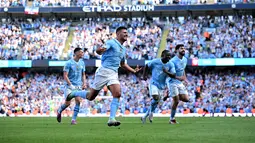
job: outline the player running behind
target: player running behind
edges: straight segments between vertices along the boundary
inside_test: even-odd
[[[70,99],[68,95],[76,91],[81,91],[81,90],[86,88],[86,81],[85,68],[85,64],[82,59],[84,54],[83,50],[80,48],[75,48],[74,51],[74,58],[67,61],[63,69],[64,74],[65,86],[65,97],[66,95],[65,103],[60,106],[57,111],[57,120],[60,124],[61,120],[61,114],[63,110],[64,110],[70,105],[72,97]],[[71,124],[73,125],[77,124],[76,119],[79,112],[80,106],[80,97],[75,97],[75,103],[74,112],[72,118]]]
[[[151,61],[147,64],[145,66],[143,73],[143,79],[145,80],[147,79],[148,71],[151,70],[152,76],[150,80],[149,89],[149,93],[151,98],[152,96],[151,104],[149,108],[143,117],[141,117],[142,124],[146,122],[146,118],[149,117],[149,120],[152,124],[153,113],[155,110],[159,102],[161,97],[163,97],[164,90],[166,85],[166,79],[168,76],[179,79],[179,77],[175,77],[175,75],[170,73],[175,73],[174,64],[171,62],[168,61],[171,59],[170,51],[166,50],[164,50],[161,55],[161,58],[158,58]],[[164,72],[164,71],[168,71],[168,74]]]

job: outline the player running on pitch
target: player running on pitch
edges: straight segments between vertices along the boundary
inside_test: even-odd
[[[68,94],[69,95],[73,92],[77,91],[81,91],[81,90],[86,88],[86,81],[85,68],[85,64],[81,58],[83,57],[84,53],[82,49],[80,48],[75,48],[74,53],[74,58],[67,61],[64,67],[63,72],[64,70],[65,88],[65,94],[66,98],[65,103],[61,105],[57,111],[57,121],[60,122],[61,122],[61,114],[63,110],[64,110],[70,105],[71,101],[72,98],[68,98]],[[74,112],[72,118],[71,124],[73,125],[77,124],[76,119],[79,112],[80,106],[80,97],[76,97],[75,99],[75,103]]]
[[[100,55],[102,55],[101,62],[101,67],[98,68],[95,74],[95,78],[93,82],[93,84],[90,90],[79,91],[75,92],[70,95],[71,98],[76,97],[78,96],[91,101],[94,100],[100,91],[105,85],[108,86],[108,87],[111,92],[113,97],[112,102],[110,108],[110,116],[108,122],[108,126],[119,126],[121,123],[115,119],[116,114],[117,110],[119,107],[119,101],[121,94],[121,90],[119,81],[118,76],[118,69],[120,66],[125,69],[129,71],[129,72],[136,73],[142,69],[138,67],[134,69],[129,66],[129,65],[125,63],[126,52],[126,48],[122,45],[127,39],[128,35],[127,28],[125,27],[120,27],[116,29],[116,33],[117,37],[113,39],[107,41],[104,47],[100,47],[95,51]]]

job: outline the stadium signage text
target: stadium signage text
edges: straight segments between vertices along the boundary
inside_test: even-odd
[[[154,6],[152,5],[130,5],[120,6],[116,5],[114,6],[84,6],[83,9],[84,12],[117,12],[124,11],[122,12],[137,11],[154,11]]]

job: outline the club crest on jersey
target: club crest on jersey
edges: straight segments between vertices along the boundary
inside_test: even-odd
[[[76,66],[74,65],[73,65],[70,67],[74,70],[76,70]]]

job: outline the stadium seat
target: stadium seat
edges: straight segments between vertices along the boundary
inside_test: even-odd
[[[183,111],[183,114],[187,114],[190,113],[190,109],[187,109]]]
[[[73,113],[73,111],[70,111],[70,110],[66,112],[67,116],[71,117]]]
[[[125,115],[129,115],[130,113],[129,109],[128,111],[127,109],[125,112]]]
[[[199,114],[203,114],[203,109],[199,108],[201,109],[198,109],[197,113]]]
[[[23,113],[24,112],[20,111],[19,110],[18,115],[23,115]]]
[[[65,109],[63,112],[62,110],[62,115],[67,115],[67,111]],[[57,112],[56,113],[57,115]]]
[[[33,115],[37,115],[38,114],[38,110],[34,110],[33,113]]]
[[[11,109],[10,111],[9,109],[7,113],[9,114],[7,115],[9,115],[13,114],[12,113]]]
[[[30,115],[30,112],[28,111],[27,110],[26,115]],[[22,112],[21,116],[23,114]]]
[[[231,108],[227,108],[226,110],[226,114],[232,114],[232,109]]]
[[[93,115],[97,114],[97,109],[94,109],[92,112]]]

